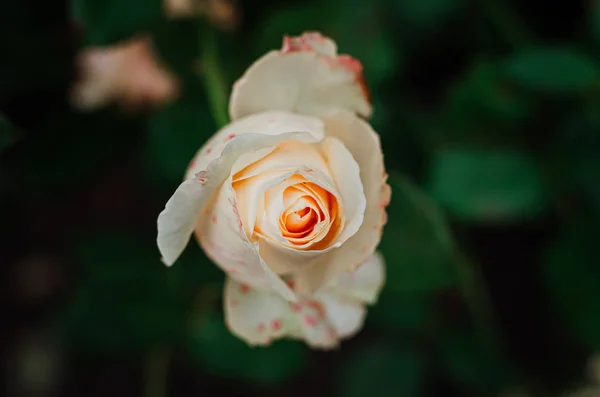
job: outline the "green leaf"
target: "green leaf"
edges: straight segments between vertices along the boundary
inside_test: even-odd
[[[159,260],[160,255],[151,240],[141,240],[129,233],[117,231],[110,233],[88,237],[77,246],[77,258],[84,268],[84,277],[62,319],[61,328],[69,342],[80,349],[105,352],[126,351],[140,351],[174,341],[182,334],[188,302],[179,295],[179,290],[172,273]]]
[[[17,135],[15,129],[5,117],[0,113],[0,151],[1,151],[15,142],[17,138]]]
[[[600,81],[600,71],[596,62],[585,54],[574,48],[566,47],[536,47],[518,53],[508,60],[506,66],[508,75],[517,83],[534,90],[551,93],[578,93],[590,89]]]
[[[149,29],[160,20],[163,12],[163,0],[157,0],[74,0],[72,4],[72,14],[76,21],[83,25],[87,44],[96,46],[107,45],[133,36]]]
[[[512,151],[463,149],[446,149],[435,153],[428,183],[428,190],[435,199],[458,218],[469,221],[497,221],[536,216],[543,210],[547,202],[546,191],[538,165],[524,153]]]
[[[340,397],[389,396],[417,397],[421,395],[424,380],[423,375],[424,370],[422,362],[416,352],[407,347],[379,344],[372,344],[363,347],[350,357],[345,359],[338,375]]]
[[[207,106],[206,100],[201,92],[191,92],[153,114],[149,120],[147,149],[152,165],[152,174],[161,177],[166,181],[173,183],[178,183],[182,181],[186,170],[193,157],[200,148],[217,130]]]
[[[507,132],[518,131],[517,126],[531,114],[533,105],[531,101],[525,96],[519,95],[508,85],[500,65],[486,60],[481,60],[474,63],[463,78],[461,79],[449,89],[442,113],[445,126],[443,135],[455,142],[457,138],[463,138],[466,134],[469,142],[478,141],[488,141],[509,136]],[[483,129],[486,133],[482,134]]]
[[[600,231],[597,224],[590,222],[583,222],[570,227],[563,236],[545,251],[543,258],[544,265],[543,270],[547,287],[551,293],[558,311],[580,340],[592,350],[596,351],[600,349],[600,289],[600,268],[598,264],[597,248]]]
[[[386,289],[398,294],[426,294],[453,284],[457,281],[456,269],[452,266],[453,246],[452,238],[444,218],[438,207],[422,192],[408,181],[397,174],[392,174],[389,182],[392,188],[392,199],[388,209],[388,222],[384,230],[382,242],[380,248],[386,259],[387,276]]]
[[[249,347],[246,343],[232,335],[225,326],[222,315],[208,315],[194,328],[188,336],[188,348],[191,355],[196,358],[206,371],[219,377],[231,379],[241,379],[267,385],[278,384],[293,377],[305,368],[308,358],[308,350],[301,342],[291,341],[277,341],[268,347]]]

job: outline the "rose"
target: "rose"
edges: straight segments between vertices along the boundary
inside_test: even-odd
[[[331,347],[360,329],[365,315],[365,303],[375,302],[384,279],[383,259],[375,253],[386,219],[385,208],[390,198],[378,135],[360,116],[369,117],[371,109],[359,62],[346,55],[336,55],[336,43],[316,33],[306,33],[298,38],[285,37],[282,51],[272,51],[256,62],[234,86],[230,101],[231,123],[213,136],[199,151],[190,165],[186,178],[173,195],[158,219],[158,245],[166,264],[171,266],[183,250],[193,232],[209,257],[228,274],[225,290],[225,313],[230,331],[252,344],[264,344],[283,336],[304,339],[313,347]]]

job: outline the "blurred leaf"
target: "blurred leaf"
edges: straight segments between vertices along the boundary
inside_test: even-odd
[[[442,357],[441,361],[446,373],[472,391],[478,391],[484,393],[483,395],[496,395],[508,386],[515,384],[515,376],[508,363],[500,357],[497,351],[492,351],[485,344],[480,342],[479,336],[469,332],[451,331],[443,334]]]
[[[14,126],[0,113],[0,152],[7,147],[14,143],[17,139],[17,135]]]
[[[585,54],[575,48],[565,47],[539,47],[522,51],[507,61],[507,73],[516,82],[526,87],[544,92],[567,93],[576,93],[590,89],[599,82],[600,71],[596,62]]]
[[[396,174],[392,174],[389,182],[392,188],[392,198],[388,211],[388,223],[384,230],[382,242],[380,248],[386,259],[387,274],[386,289],[398,294],[425,294],[449,286],[457,281],[456,269],[452,266],[453,244],[451,235],[444,218],[438,207],[430,199],[407,180]]]
[[[82,349],[107,352],[122,351],[139,351],[173,341],[183,331],[187,304],[178,294],[178,287],[173,278],[169,276],[169,270],[159,261],[159,254],[152,240],[141,241],[129,233],[115,232],[87,238],[77,246],[77,258],[84,266],[84,276],[71,303],[67,309],[62,325],[68,341]]]
[[[100,46],[112,44],[148,30],[156,23],[160,21],[163,10],[163,0],[158,0],[73,0],[72,5],[72,13],[75,20],[83,26],[87,45],[94,46]]]
[[[488,140],[495,137],[490,132],[497,129],[501,137],[505,137],[522,121],[531,113],[532,104],[526,97],[515,92],[508,85],[499,65],[485,60],[481,60],[472,65],[463,78],[450,88],[443,111],[445,129],[444,130],[444,137],[448,136],[446,128],[450,128],[452,133],[449,138],[455,141],[457,135],[462,136],[468,133],[470,142]],[[485,134],[480,133],[483,129],[487,130]]]
[[[547,200],[545,188],[541,175],[536,163],[524,153],[497,150],[447,149],[436,153],[432,166],[428,189],[432,196],[458,218],[474,221],[494,221],[536,216],[544,209]]]
[[[562,316],[576,333],[580,340],[592,350],[598,351],[600,347],[600,287],[600,269],[597,248],[600,231],[597,224],[587,221],[583,223],[573,225],[554,245],[549,247],[544,254],[544,265],[543,269],[547,286],[553,296],[556,305]]]
[[[306,366],[308,357],[308,350],[301,342],[289,341],[277,341],[268,347],[251,347],[241,340],[232,335],[225,325],[222,315],[208,315],[203,320],[192,332],[188,337],[188,348],[191,355],[197,358],[207,372],[222,378],[247,380],[262,384],[278,384],[296,375]]]
[[[407,347],[380,344],[372,345],[363,346],[350,357],[345,360],[338,376],[340,397],[391,396],[415,397],[420,396],[423,383],[423,364],[416,352]]]
[[[152,115],[149,120],[148,133],[148,144],[147,149],[153,165],[152,170],[153,174],[163,177],[167,181],[174,183],[182,182],[186,170],[193,157],[200,148],[217,130],[207,106],[206,100],[201,92],[190,92]]]

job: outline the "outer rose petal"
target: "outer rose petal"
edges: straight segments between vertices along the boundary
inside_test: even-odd
[[[342,274],[337,284],[331,289],[340,295],[360,300],[372,304],[376,303],[379,292],[383,286],[385,281],[385,268],[383,256],[378,252],[376,252],[362,264],[353,272],[346,272]]]
[[[351,283],[338,283],[336,287],[323,290],[311,298],[305,298],[295,303],[286,302],[277,294],[252,289],[231,279],[227,280],[225,288],[225,308],[226,322],[231,331],[239,337],[252,345],[266,345],[276,338],[287,337],[304,340],[311,346],[317,348],[332,348],[337,346],[342,338],[348,337],[359,331],[362,326],[366,312],[364,305],[365,290],[369,291],[368,301],[374,301],[383,283],[383,277],[372,277],[384,271],[380,255],[369,259],[363,266],[365,271],[355,273]],[[373,281],[378,278],[381,282],[376,285]]]
[[[276,292],[286,299],[295,300],[295,295],[290,289],[264,262],[258,253],[257,248],[248,239],[244,231],[237,207],[236,195],[231,185],[231,177],[229,177],[219,190],[207,208],[206,215],[199,218],[196,230],[197,237],[204,250],[211,259],[232,277],[238,280],[249,284],[256,288]]]
[[[230,99],[229,110],[232,120],[248,115],[274,109],[286,110],[302,114],[320,116],[335,108],[343,108],[366,117],[370,116],[372,110],[363,78],[361,63],[346,55],[337,56],[335,42],[317,33],[306,33],[299,38],[285,38],[282,50],[270,52],[255,62],[235,84]]]
[[[304,116],[282,111],[270,111],[250,116],[233,122],[228,125],[219,131],[212,137],[207,142],[195,155],[186,173],[186,179],[193,178],[196,173],[206,169],[210,162],[219,157],[227,144],[237,136],[243,135],[249,133],[269,135],[278,135],[291,132],[307,132],[314,138],[313,141],[319,141],[323,139],[324,133],[324,125],[322,120],[314,117]],[[253,160],[256,161],[261,157],[270,152],[266,152]],[[232,170],[235,173],[240,170]]]
[[[367,203],[363,221],[358,231],[341,246],[320,258],[318,264],[301,273],[297,274],[298,284],[302,293],[310,294],[323,286],[337,281],[342,273],[350,269],[355,269],[364,261],[372,255],[380,240],[382,229],[387,219],[385,209],[390,199],[390,187],[385,183],[387,176],[384,169],[383,156],[378,136],[367,123],[357,117],[349,111],[339,110],[323,117],[326,124],[326,136],[337,137],[351,153],[360,168],[360,175]]]

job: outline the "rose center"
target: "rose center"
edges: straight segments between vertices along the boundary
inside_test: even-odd
[[[293,233],[302,233],[311,231],[316,223],[317,223],[318,217],[315,211],[312,208],[306,207],[302,209],[291,213],[286,216],[285,221],[286,231]]]

